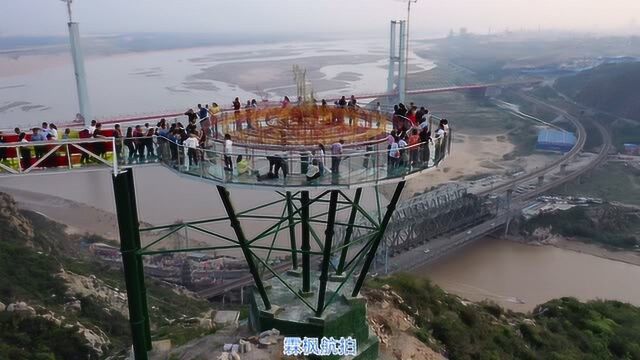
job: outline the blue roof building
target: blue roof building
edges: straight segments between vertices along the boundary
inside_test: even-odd
[[[576,138],[575,133],[553,129],[541,129],[538,134],[538,139],[536,145],[536,150],[561,152],[564,153],[570,151],[576,143]]]

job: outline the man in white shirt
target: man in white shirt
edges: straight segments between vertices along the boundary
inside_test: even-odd
[[[57,128],[54,124],[50,124],[49,127],[49,133],[51,136],[52,140],[58,140],[58,133]]]
[[[434,162],[436,166],[439,162],[444,156],[445,147],[446,141],[445,137],[446,135],[444,124],[440,123],[439,129],[435,131],[435,153]]]
[[[50,132],[49,130],[50,130],[47,122],[43,122],[42,124],[41,133],[45,138],[47,138],[47,134],[48,136]]]
[[[183,144],[187,150],[189,161],[189,167],[193,166],[193,165],[197,166],[198,164],[198,155],[197,151],[198,143],[198,138],[197,134],[193,133],[191,133],[189,137],[183,142]]]
[[[231,156],[233,152],[232,143],[233,145],[230,134],[225,134],[224,149],[224,161],[225,165],[224,170],[229,171],[233,171],[233,164]]]
[[[96,128],[97,122],[96,120],[92,120],[89,128],[87,129],[90,135],[94,135],[93,134]]]

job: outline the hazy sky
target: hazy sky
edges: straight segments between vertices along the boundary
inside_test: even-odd
[[[263,32],[325,33],[330,34],[347,31],[360,35],[367,32],[373,35],[385,36],[389,20],[403,18],[406,14],[406,1],[394,0],[167,0],[74,0],[74,16],[84,34],[128,32],[235,32],[242,33]],[[444,34],[451,28],[467,27],[472,31],[486,33],[490,27],[494,31],[525,28],[534,29],[545,28],[599,31],[629,27],[636,22],[634,17],[640,16],[640,0],[419,0],[413,7],[411,28],[415,35]],[[66,6],[59,0],[0,0],[0,35],[66,34]]]

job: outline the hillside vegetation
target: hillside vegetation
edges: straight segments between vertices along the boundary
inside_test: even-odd
[[[538,215],[525,222],[523,232],[530,237],[537,228],[549,228],[552,233],[588,242],[594,242],[605,246],[622,249],[635,249],[640,243],[640,216],[637,210],[605,204],[605,205],[586,207],[575,207],[565,211],[555,211]]]
[[[11,197],[4,193],[0,193],[0,280],[0,359],[20,360],[43,359],[85,360],[103,358],[108,355],[124,355],[129,350],[131,338],[125,300],[114,303],[111,299],[125,296],[118,289],[125,289],[122,273],[107,266],[90,260],[82,252],[82,244],[97,240],[94,236],[67,235],[65,226],[54,222],[37,213],[19,210]],[[171,339],[175,345],[209,333],[213,330],[185,325],[181,319],[191,319],[210,309],[208,303],[178,294],[157,281],[146,279],[153,339]],[[10,305],[22,304],[20,310],[8,311]]]
[[[580,103],[622,117],[636,120],[640,120],[640,86],[640,61],[635,63],[605,64],[589,70],[583,71],[575,75],[559,78],[555,85],[558,90],[573,98]]]
[[[378,278],[369,283],[369,288],[380,289],[388,285],[404,300],[399,306],[412,318],[417,327],[416,336],[425,343],[452,360],[483,359],[542,359],[553,360],[640,359],[640,308],[616,301],[592,301],[584,303],[572,298],[564,298],[553,300],[538,306],[529,314],[516,313],[505,310],[493,303],[471,303],[449,294],[425,279],[405,274],[399,274],[386,278]]]

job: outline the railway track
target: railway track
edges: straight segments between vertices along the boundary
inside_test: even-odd
[[[526,100],[550,109],[562,115],[572,123],[576,129],[577,137],[576,143],[572,149],[561,157],[548,165],[523,176],[506,182],[490,189],[484,190],[476,194],[482,196],[490,193],[501,192],[514,187],[518,184],[528,182],[548,173],[564,163],[568,162],[578,155],[583,149],[586,142],[587,134],[584,126],[579,119],[569,113],[565,110],[549,104],[531,96],[522,93],[518,93],[522,98]]]
[[[560,178],[538,187],[534,190],[517,196],[515,198],[523,200],[530,199],[554,188],[564,183],[572,180],[602,164],[607,161],[610,150],[612,146],[612,139],[610,133],[603,125],[596,121],[590,121],[600,133],[603,141],[602,146],[595,159],[587,165],[568,174]],[[555,106],[544,102],[538,99],[529,96],[527,100],[561,113],[566,116],[569,115],[566,111]],[[584,128],[581,122],[579,122],[583,130]]]

